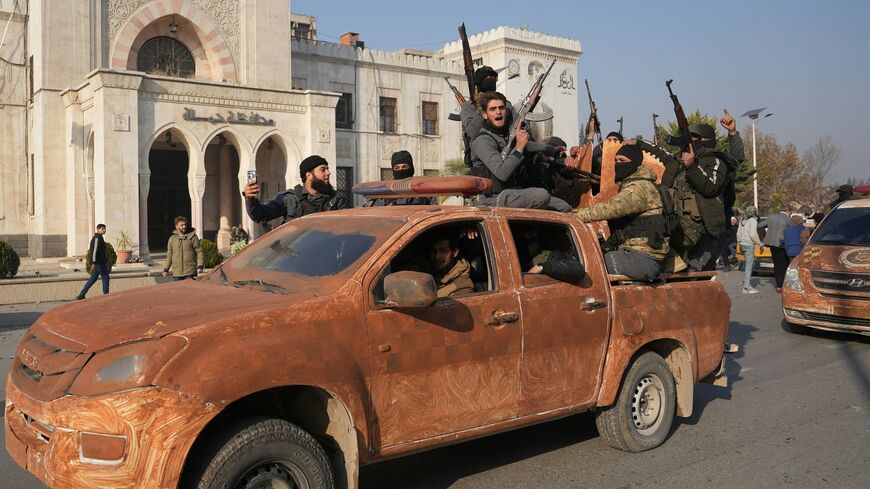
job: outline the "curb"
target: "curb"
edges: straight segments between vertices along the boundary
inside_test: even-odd
[[[13,279],[0,281],[0,305],[74,300],[87,280],[88,276],[83,274],[76,274],[80,276],[35,278],[17,280]],[[137,272],[135,273],[114,273],[110,275],[110,292],[144,287],[173,281],[171,277],[163,277],[160,272]],[[87,297],[95,297],[102,294],[101,280],[98,280],[88,292]]]

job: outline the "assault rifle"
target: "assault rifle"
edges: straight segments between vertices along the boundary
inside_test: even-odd
[[[602,138],[600,124],[597,114],[597,107],[592,98],[591,93],[589,86],[588,79],[584,79],[590,108],[590,119],[594,125],[595,130],[598,140],[598,144],[601,145],[602,143]],[[588,128],[587,133],[588,135]]]
[[[658,114],[654,113],[652,114],[653,126],[653,144],[658,145],[659,143],[657,124],[657,118],[659,117]]]
[[[546,71],[541,74],[524,99],[519,108],[515,110],[514,118],[509,131],[508,144],[502,149],[502,157],[506,157],[515,145],[517,131],[523,127],[527,118],[540,100],[543,84],[555,64],[556,59],[553,59]]]
[[[617,122],[619,123],[619,133],[624,136],[623,131],[623,119],[625,119],[621,116],[618,120]]]
[[[568,178],[575,178],[573,179],[588,181],[592,183],[600,183],[600,176],[596,174],[582,170],[578,168],[572,167],[566,165],[563,158],[557,158],[550,161],[549,165]]]
[[[679,130],[678,136],[669,136],[666,142],[670,145],[680,147],[683,152],[687,152],[690,148],[694,151],[692,144],[688,126],[689,126],[686,116],[677,96],[672,91],[671,86],[673,79],[666,81],[666,86],[668,90],[674,106],[674,110]]]
[[[458,28],[461,41],[462,44],[464,69],[468,84],[470,100],[474,101],[475,99],[476,92],[474,80],[474,74],[475,70],[469,42],[468,39],[464,23],[462,23]]]

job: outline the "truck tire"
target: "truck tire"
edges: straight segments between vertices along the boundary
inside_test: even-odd
[[[625,376],[614,405],[597,412],[596,423],[599,433],[612,447],[631,452],[640,452],[654,448],[662,444],[668,435],[674,418],[676,393],[673,375],[662,357],[653,352],[645,352],[635,359]]]
[[[208,462],[196,485],[197,489],[250,489],[266,487],[309,489],[334,489],[334,478],[328,458],[323,448],[312,436],[297,426],[284,420],[267,418],[252,418],[237,426],[233,433]]]

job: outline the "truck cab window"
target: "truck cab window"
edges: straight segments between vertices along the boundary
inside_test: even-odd
[[[488,291],[495,290],[495,278],[490,258],[490,246],[483,223],[479,221],[461,221],[431,227],[421,232],[398,252],[387,267],[382,271],[374,288],[375,301],[383,301],[383,280],[387,275],[400,271],[416,271],[431,274],[435,280],[439,298],[455,298]]]
[[[518,261],[523,272],[524,285],[535,285],[557,281],[577,283],[583,279],[585,272],[579,251],[569,226],[562,224],[546,222],[522,221],[509,221],[511,233],[516,248]],[[543,278],[548,276],[551,280]]]

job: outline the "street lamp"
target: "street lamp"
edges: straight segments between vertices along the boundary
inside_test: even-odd
[[[753,167],[754,171],[753,178],[753,198],[754,206],[758,211],[758,189],[757,166],[756,128],[755,130],[756,121],[767,107],[750,110],[741,115],[740,117],[749,117],[752,122],[752,135],[753,157]],[[766,117],[770,117],[774,113],[768,113],[763,116]]]

